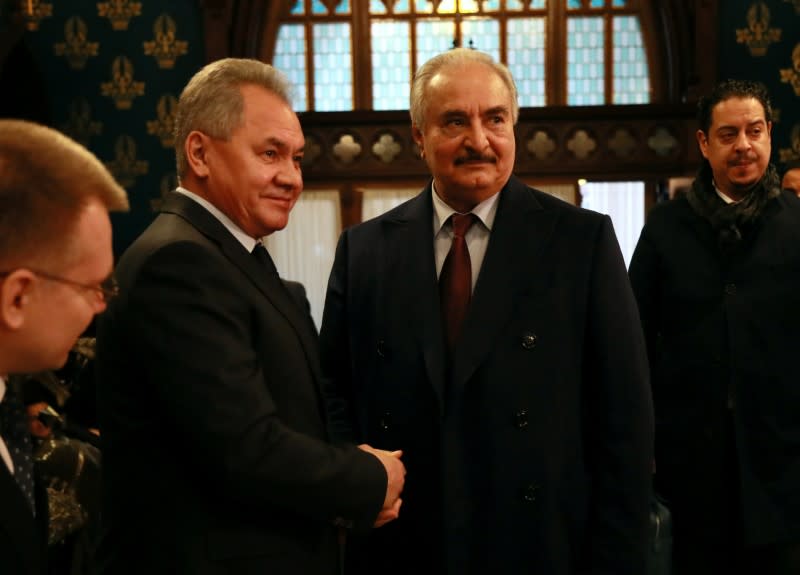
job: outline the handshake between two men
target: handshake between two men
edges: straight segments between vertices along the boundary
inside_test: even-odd
[[[392,451],[388,451],[374,448],[366,444],[360,444],[359,448],[377,457],[383,465],[387,474],[387,484],[386,495],[383,506],[374,523],[374,527],[380,527],[393,520],[399,518],[399,511],[402,504],[401,494],[403,489],[406,471],[405,467],[401,460],[402,454],[402,450]]]

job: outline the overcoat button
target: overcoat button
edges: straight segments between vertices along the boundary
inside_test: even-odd
[[[522,409],[514,414],[514,420],[515,426],[519,429],[523,429],[527,427],[529,422],[528,421],[528,412],[526,409]]]
[[[529,484],[523,488],[522,494],[522,498],[525,503],[532,503],[536,501],[537,493],[539,489],[539,486],[535,484]]]
[[[533,349],[536,345],[537,341],[537,337],[534,333],[527,332],[522,335],[521,342],[522,347],[527,350]]]

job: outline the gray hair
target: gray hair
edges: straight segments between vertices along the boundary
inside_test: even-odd
[[[225,58],[206,65],[192,77],[184,89],[179,99],[174,127],[177,170],[179,178],[189,169],[184,147],[188,135],[193,131],[199,131],[213,138],[227,140],[235,128],[241,125],[243,112],[243,100],[240,88],[244,85],[252,85],[261,86],[291,105],[291,90],[289,82],[282,73],[270,65],[255,59]]]
[[[429,84],[433,77],[445,69],[461,67],[473,63],[483,64],[495,72],[507,87],[512,99],[512,122],[516,124],[519,114],[518,92],[512,74],[504,64],[495,61],[489,54],[468,48],[455,48],[437,55],[426,62],[415,73],[411,88],[410,99],[410,114],[413,125],[420,129],[424,128],[427,102],[426,94]]]

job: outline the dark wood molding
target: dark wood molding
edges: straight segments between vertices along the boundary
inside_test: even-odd
[[[234,0],[198,0],[202,16],[205,44],[205,54],[206,62],[211,62],[231,55],[231,49],[230,44],[232,17],[234,10]]]
[[[688,104],[663,105],[524,108],[516,128],[517,152],[515,173],[521,177],[568,181],[579,178],[613,180],[639,179],[646,180],[688,175],[695,172],[701,161],[695,140],[694,106]],[[355,185],[425,180],[429,173],[411,137],[410,124],[407,112],[352,112],[320,113],[311,112],[300,115],[307,143],[304,177],[307,182],[332,184],[351,183]],[[399,146],[396,156],[387,161],[374,151],[382,136]],[[583,134],[596,146],[583,157],[571,150]],[[356,143],[360,152],[349,158],[337,153],[337,146]],[[538,155],[528,147],[538,134],[542,144]],[[672,147],[659,147],[666,140]]]

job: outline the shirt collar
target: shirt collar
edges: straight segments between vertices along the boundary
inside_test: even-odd
[[[497,203],[500,191],[475,206],[470,212],[475,214],[487,229],[491,231],[495,219],[497,208]],[[431,189],[434,211],[434,235],[438,234],[444,224],[453,213],[458,213],[454,209],[444,202],[435,190],[435,183],[432,182]]]
[[[731,198],[725,194],[717,187],[716,183],[712,179],[712,184],[714,187],[715,191],[720,198],[727,204],[733,204],[737,203],[742,200],[735,200]]]
[[[246,233],[224,213],[206,199],[182,187],[178,187],[176,191],[190,198],[202,206],[224,225],[230,232],[242,245],[248,252],[252,252],[255,246],[260,241],[251,237]]]

